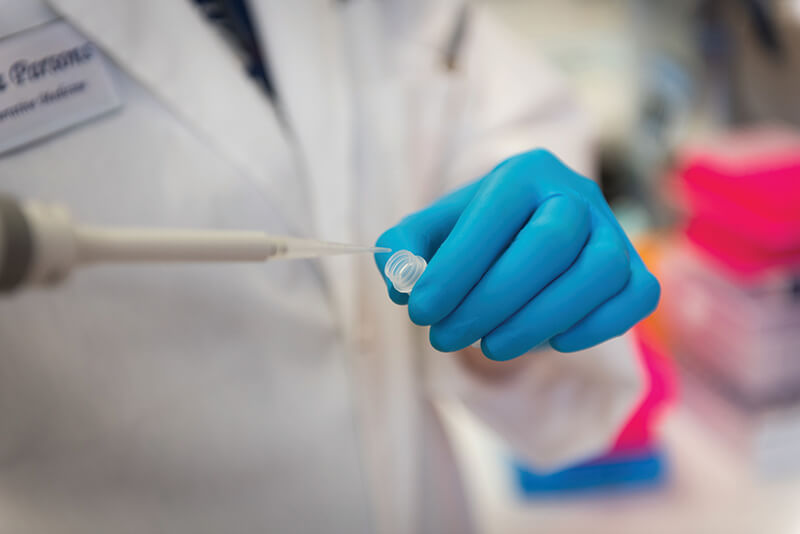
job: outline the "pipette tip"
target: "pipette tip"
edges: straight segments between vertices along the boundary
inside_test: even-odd
[[[323,256],[349,254],[372,253],[374,254],[391,252],[392,250],[384,247],[364,246],[299,238],[281,237],[274,238],[281,246],[278,253],[272,257],[284,259],[292,259],[313,258]]]

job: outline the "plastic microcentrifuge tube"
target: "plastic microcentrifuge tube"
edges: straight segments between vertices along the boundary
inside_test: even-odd
[[[387,277],[392,283],[394,287],[398,292],[405,293],[410,293],[412,289],[427,267],[427,263],[425,259],[407,250],[400,250],[393,254],[386,263],[384,271]]]

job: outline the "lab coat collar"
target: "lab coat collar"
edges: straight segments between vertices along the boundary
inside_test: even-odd
[[[343,4],[328,0],[251,0],[249,4],[275,84],[278,96],[290,127],[298,142],[309,179],[310,195],[314,207],[315,231],[325,239],[344,241],[353,238],[353,212],[351,208],[352,146],[352,87],[348,76],[347,53],[340,13]]]
[[[355,230],[356,208],[354,202],[353,103],[354,91],[348,62],[352,51],[347,48],[346,32],[340,10],[351,7],[332,0],[249,0],[251,13],[259,30],[259,38],[275,84],[278,97],[290,128],[298,144],[308,181],[309,198],[313,213],[315,234],[325,240],[351,242],[358,237]],[[339,318],[347,331],[352,333],[356,312],[354,258],[338,257],[322,264],[331,283]]]
[[[308,206],[298,174],[297,161],[276,113],[267,99],[247,76],[236,56],[188,1],[136,0],[49,0],[51,6],[77,28],[88,36],[125,70],[150,90],[178,117],[205,138],[210,146],[235,165],[242,178],[253,182],[262,194],[281,201],[272,203],[280,210],[292,230],[300,234],[309,234]]]

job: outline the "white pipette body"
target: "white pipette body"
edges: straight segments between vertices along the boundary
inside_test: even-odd
[[[18,285],[51,283],[63,279],[76,266],[106,263],[225,262],[260,262],[272,259],[298,259],[340,254],[388,252],[388,249],[342,244],[283,236],[274,236],[260,231],[233,231],[144,228],[112,228],[74,224],[67,210],[57,205],[30,203],[18,206],[4,197],[0,217],[0,250],[5,250],[8,257],[0,259],[0,291],[12,289]],[[17,251],[15,256],[7,253],[15,246]],[[14,284],[8,278],[19,278]],[[31,257],[20,259],[26,252]]]
[[[341,254],[384,252],[388,249],[325,242],[314,240],[272,235],[256,231],[222,231],[134,228],[114,228],[83,226],[75,226],[74,232],[77,249],[77,262],[81,264],[95,263],[178,262],[259,262],[271,259],[299,259]]]

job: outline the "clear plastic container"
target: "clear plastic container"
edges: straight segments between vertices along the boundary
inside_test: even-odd
[[[397,291],[403,293],[410,293],[414,286],[421,276],[427,267],[427,263],[425,259],[407,250],[400,250],[393,254],[389,259],[385,265],[384,271],[386,276],[390,280]]]
[[[719,380],[743,398],[754,403],[771,401],[787,397],[797,397],[800,392],[800,298],[794,289],[791,277],[766,279],[756,284],[744,286],[722,275],[688,247],[681,250],[673,250],[665,256],[660,267],[663,295],[661,309],[675,346],[688,363]]]

